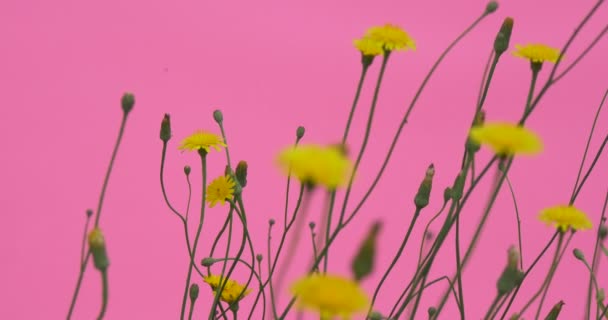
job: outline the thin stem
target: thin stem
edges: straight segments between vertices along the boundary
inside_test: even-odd
[[[603,151],[603,150],[608,142],[608,134],[607,134],[603,141],[592,162],[590,166],[577,189],[573,195],[571,199],[570,204],[574,203],[575,200],[578,196],[583,186],[590,175]]]
[[[522,240],[521,231],[521,223],[518,206],[514,190],[509,178],[506,175],[506,180],[514,205],[515,212],[516,216],[517,225],[518,237],[518,242],[520,261],[520,267],[523,271],[523,261],[524,263],[523,252]]]
[[[525,106],[525,112],[527,112],[531,107],[532,100],[534,95],[534,91],[538,76],[540,69],[534,68],[533,66],[532,71],[532,75],[531,82]]]
[[[362,63],[362,69],[354,98],[345,128],[342,140],[342,144],[346,143],[348,135],[352,121],[358,102],[362,88],[367,72],[369,68],[370,64]]]
[[[128,117],[128,113],[123,113],[123,115],[118,135],[112,154],[111,159],[106,172],[101,190],[97,208],[95,222],[94,226],[98,227],[102,209],[105,196],[105,192],[106,192],[110,177],[114,164],[122,138],[123,137],[126,124]]]
[[[193,315],[193,312],[195,304],[193,303],[191,303],[189,307],[188,318],[188,320],[191,320]]]
[[[422,82],[410,104],[393,138],[387,154],[379,171],[363,197],[350,215],[343,224],[347,225],[353,219],[356,214],[362,207],[365,202],[369,197],[379,182],[391,158],[402,131],[409,119],[409,117],[422,93],[424,90],[430,79],[440,64],[447,55],[456,45],[462,39],[480,23],[487,15],[486,12],[479,17],[456,38],[442,53],[433,65]]]
[[[448,284],[452,284],[452,288],[453,286],[453,285],[449,278],[447,276],[443,276],[441,277],[436,279],[432,281],[431,281],[424,286],[425,289],[436,283],[437,283],[442,280],[444,280],[448,282]],[[460,302],[458,300],[457,294],[453,289],[452,291],[453,295],[458,304],[460,304]],[[419,295],[420,291],[421,290],[414,292],[411,297],[415,297]]]
[[[590,309],[592,289],[592,283],[594,275],[597,269],[597,263],[599,262],[599,258],[598,254],[600,249],[600,245],[601,237],[600,239],[601,228],[603,224],[606,219],[606,210],[608,203],[608,193],[607,191],[605,198],[602,211],[602,215],[599,221],[596,236],[596,240],[595,242],[590,272],[591,273],[589,282],[587,298],[586,311],[585,309],[586,318],[589,318],[590,314]]]
[[[84,227],[83,236],[81,244],[81,248],[80,265],[81,269],[84,263],[87,235],[88,228],[90,220],[90,217],[87,213],[86,218],[86,219]]]
[[[404,238],[402,241],[400,246],[393,259],[391,263],[383,275],[380,281],[376,287],[373,295],[372,300],[368,309],[368,315],[372,312],[374,304],[378,296],[380,289],[399,260],[408,241],[415,224],[420,214],[421,208],[417,208],[414,214],[408,227]]]
[[[190,182],[189,174],[185,174],[188,188],[188,191],[187,204],[185,217],[186,225],[188,220],[189,214],[191,201],[192,189],[191,180]],[[188,240],[187,242],[189,242]]]
[[[231,206],[230,211],[226,217],[225,221],[222,227],[216,236],[210,250],[209,257],[213,257],[216,248],[222,235],[223,235],[228,227],[229,224],[231,224],[232,214],[232,210],[234,210],[234,206]],[[210,272],[210,266],[207,267],[208,275],[212,274]]]
[[[233,171],[231,165],[231,163],[229,151],[229,145],[226,136],[223,124],[223,121],[217,122],[220,129],[222,137],[223,140],[226,145],[225,150],[227,165],[231,174]]]
[[[607,89],[596,112],[586,144],[582,159],[580,164],[575,183],[573,189],[570,201],[572,202],[582,173],[583,168],[588,152],[593,135],[599,115],[602,109],[607,96],[608,96],[608,91]]]
[[[272,263],[271,254],[271,240],[272,224],[269,224],[267,242],[267,253],[268,257],[267,261],[268,271],[269,275],[265,284],[269,284],[270,294],[270,301],[271,309],[274,319],[278,319],[278,314],[277,314],[274,290],[273,288],[271,275],[272,275],[274,266],[271,268]],[[276,263],[276,257],[275,258],[275,265]]]
[[[560,74],[554,78],[554,82],[558,81],[562,78],[578,64],[591,50],[599,41],[604,35],[608,30],[608,25],[606,25],[602,30],[579,56]],[[597,2],[599,3],[604,1],[602,0],[601,0]]]
[[[86,267],[91,256],[91,254],[90,249],[87,253],[85,258],[83,262],[80,267],[80,270],[76,285],[69,309],[66,319],[71,319],[76,303],[78,295],[80,290],[84,275],[85,270],[86,272]]]
[[[425,227],[423,234],[423,238],[420,246],[418,259],[417,266],[420,267],[421,265],[424,246],[424,239],[428,233],[428,230],[430,226],[441,214],[444,210],[448,202],[446,201],[445,200],[442,206],[438,212],[431,218]]]
[[[491,316],[493,312],[494,309],[496,308],[500,301],[503,296],[503,294],[497,293],[496,296],[490,306],[484,317],[485,320],[492,319]]]
[[[103,319],[104,316],[107,308],[108,298],[108,274],[107,269],[100,272],[101,273],[102,285],[102,303],[100,312],[97,319],[99,320]]]
[[[479,89],[477,101],[478,106],[481,102],[482,96],[489,72],[490,67],[492,63],[493,59],[495,53],[494,48],[491,48],[490,53],[486,62],[482,76]]]
[[[458,274],[462,274],[462,269],[460,247],[460,215],[456,215],[456,223],[455,238],[456,266]],[[466,319],[464,317],[464,296],[462,282],[462,276],[457,277],[457,282],[458,288],[457,292],[460,299],[459,310],[462,319]]]
[[[332,224],[332,219],[334,206],[336,195],[336,191],[334,190],[330,192],[327,214],[326,224],[325,237],[324,237],[326,247],[328,244],[328,240],[330,235]],[[328,249],[323,262],[323,272],[326,273],[328,268],[329,251]],[[316,259],[316,255],[315,253],[315,257]]]

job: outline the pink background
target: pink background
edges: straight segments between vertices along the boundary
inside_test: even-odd
[[[181,226],[162,201],[158,179],[161,145],[157,132],[164,112],[172,115],[174,136],[168,153],[166,173],[169,197],[182,209],[186,203],[182,166],[192,164],[196,195],[200,192],[198,157],[176,151],[178,141],[200,127],[218,131],[210,113],[216,108],[222,108],[233,160],[247,159],[251,171],[245,196],[256,250],[264,253],[268,218],[276,218],[281,226],[284,179],[273,165],[277,150],[293,141],[296,126],[306,125],[306,142],[336,142],[340,139],[360,69],[359,57],[351,42],[370,26],[391,22],[404,27],[417,41],[418,51],[394,54],[388,68],[372,136],[351,204],[359,200],[380,163],[405,109],[426,72],[446,45],[483,11],[486,1],[257,1],[236,3],[217,1],[31,1],[3,0],[0,4],[0,95],[3,149],[0,171],[0,254],[0,319],[60,319],[65,316],[77,274],[84,210],[95,206],[120,119],[119,98],[124,91],[135,92],[137,99],[109,187],[101,223],[107,239],[111,261],[108,319],[176,319],[179,309],[188,261]],[[448,56],[422,96],[400,140],[388,172],[356,220],[338,240],[329,263],[331,272],[347,274],[358,240],[374,219],[384,220],[379,259],[385,266],[397,249],[412,215],[414,193],[427,165],[433,161],[437,170],[431,204],[424,212],[401,261],[385,287],[377,307],[385,313],[412,272],[423,227],[440,206],[443,189],[452,182],[458,167],[484,63],[499,25],[506,15],[516,18],[512,43],[543,42],[559,48],[595,1],[507,0]],[[608,85],[608,42],[605,38],[583,62],[548,93],[528,124],[544,138],[545,152],[537,157],[516,159],[511,175],[521,209],[525,267],[529,265],[554,231],[536,220],[539,209],[568,201],[595,109]],[[475,320],[482,316],[495,294],[495,282],[504,265],[508,246],[517,242],[515,218],[511,198],[504,188],[473,260],[464,276],[467,313]],[[489,120],[515,120],[520,117],[529,82],[529,64],[506,54],[500,64],[486,103]],[[568,251],[546,301],[546,310],[559,299],[566,300],[563,319],[581,319],[588,272]],[[597,224],[607,186],[608,166],[604,155],[576,204]],[[92,319],[99,309],[99,275],[88,269],[74,319]],[[358,148],[379,64],[372,66],[352,132],[353,148]],[[608,8],[603,7],[588,25],[564,61],[570,62],[608,21]],[[464,214],[463,230],[467,244],[490,186],[486,182]],[[206,256],[211,240],[225,215],[225,207],[209,211],[198,257]],[[516,301],[515,312],[539,285],[547,269],[549,254],[532,274]],[[433,270],[433,278],[454,272],[452,245],[443,250]],[[568,250],[580,246],[590,259],[595,231],[577,234]],[[607,110],[602,114],[590,149],[593,156],[608,128]],[[444,289],[444,285],[429,288],[421,307],[420,319]],[[224,161],[222,153],[210,155],[210,176],[220,175]],[[198,318],[209,308],[210,290],[202,286]],[[299,254],[305,263],[310,255],[309,238],[304,237]],[[454,304],[449,304],[441,319],[456,318]],[[366,289],[372,293],[376,279],[364,281]],[[290,276],[302,275],[304,267],[296,266]],[[608,277],[600,275],[601,286],[608,287]],[[246,277],[242,268],[235,277],[242,282]],[[319,205],[324,198],[318,193],[313,200]],[[241,304],[247,310],[252,297]],[[288,297],[280,298],[281,310]],[[200,201],[193,201],[197,213]]]

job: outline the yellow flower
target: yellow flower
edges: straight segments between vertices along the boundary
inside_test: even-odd
[[[350,161],[338,147],[333,146],[325,147],[311,144],[309,145],[300,145],[296,147],[289,147],[280,152],[278,159],[278,163],[287,175],[290,171],[295,176],[304,184],[322,185],[330,189],[334,189],[347,183],[350,176],[352,166]]]
[[[291,287],[291,292],[296,296],[297,306],[300,310],[305,309],[313,310],[319,313],[322,319],[330,319],[335,316],[339,316],[345,319],[349,319],[352,314],[364,311],[368,305],[368,298],[365,292],[361,289],[357,283],[351,280],[340,276],[312,274],[297,280]]]
[[[232,198],[234,194],[235,183],[230,176],[220,176],[212,181],[208,186],[207,191],[206,200],[209,204],[210,207],[214,207],[217,202],[221,202],[222,205],[224,205],[226,200]]]
[[[416,49],[415,41],[409,36],[409,34],[399,27],[391,24],[387,24],[383,26],[378,26],[368,29],[366,36],[367,37],[380,43],[381,43],[383,48],[388,51],[399,50]]]
[[[354,44],[357,49],[365,56],[375,56],[383,54],[383,48],[382,43],[371,38],[367,36],[362,37],[362,38],[354,40]]]
[[[527,154],[529,155],[539,153],[543,148],[541,140],[535,133],[523,127],[514,124],[498,122],[496,123],[486,123],[480,126],[474,126],[471,130],[469,136],[472,141],[481,144],[487,145],[497,154],[501,156],[511,156],[517,154]]]
[[[217,135],[203,130],[200,130],[189,136],[184,139],[179,147],[180,150],[184,150],[195,151],[202,149],[209,153],[211,147],[219,151],[221,150],[220,147],[226,147],[226,145],[221,137]]]
[[[251,289],[246,289],[246,287],[238,283],[234,280],[228,279],[225,284],[223,291],[222,291],[220,299],[225,302],[230,303],[237,301],[237,298],[242,299],[252,291]],[[218,275],[205,276],[203,280],[210,286],[214,293],[216,293],[220,286],[221,282],[223,278]]]
[[[556,63],[560,53],[558,49],[554,48],[541,44],[528,44],[526,45],[516,45],[517,50],[513,52],[514,56],[523,58],[528,60],[534,63],[542,63],[546,61]]]
[[[565,232],[570,228],[573,230],[587,230],[592,228],[592,223],[585,213],[571,205],[558,205],[542,210],[540,214],[539,219],[549,225],[553,225],[561,231]]]

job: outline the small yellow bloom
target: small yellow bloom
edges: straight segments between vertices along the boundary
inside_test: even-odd
[[[371,38],[367,36],[362,37],[362,38],[354,40],[354,44],[357,49],[365,56],[376,56],[384,54],[382,43]]]
[[[534,63],[542,63],[546,61],[556,63],[560,53],[558,49],[554,48],[541,44],[528,44],[526,45],[516,45],[517,50],[513,52],[514,56],[523,58],[528,60]]]
[[[484,144],[490,147],[497,154],[501,156],[511,156],[517,154],[525,154],[530,155],[539,153],[543,147],[540,138],[533,132],[523,127],[514,124],[498,122],[496,123],[486,123],[481,126],[474,126],[471,130],[469,136],[473,142],[480,144]]]
[[[364,312],[369,304],[367,295],[359,286],[356,282],[340,276],[312,274],[297,280],[291,287],[291,292],[296,296],[297,306],[300,310],[305,309],[313,310],[319,313],[322,319],[330,319],[335,316],[339,316],[345,319],[350,319],[351,315],[357,313]]]
[[[305,184],[321,185],[330,189],[334,189],[347,183],[350,176],[352,166],[350,161],[338,147],[333,146],[325,147],[311,144],[309,145],[300,145],[296,147],[289,147],[280,152],[277,161],[286,174],[290,172]]]
[[[185,138],[179,148],[181,150],[197,151],[203,149],[207,152],[209,152],[211,147],[219,151],[222,149],[219,147],[226,147],[226,145],[221,137],[217,135],[203,130],[200,130]]]
[[[217,202],[221,202],[222,205],[224,205],[226,200],[232,198],[234,194],[235,183],[230,176],[220,176],[212,181],[208,186],[207,191],[206,200],[209,204],[210,207],[214,207]]]
[[[225,302],[232,303],[239,300],[236,298],[242,299],[252,291],[251,289],[248,289],[244,286],[231,279],[228,279],[225,284],[220,299]],[[217,291],[220,287],[221,282],[223,278],[218,275],[210,275],[203,279],[211,288],[214,293],[217,293]]]
[[[561,231],[565,232],[570,228],[573,230],[587,230],[592,228],[592,223],[585,213],[571,205],[558,205],[542,210],[540,214],[539,219],[549,225],[553,225]]]
[[[409,34],[399,27],[391,24],[387,24],[383,26],[378,26],[368,29],[366,36],[382,44],[383,49],[389,51],[399,50],[416,49],[415,41],[409,36]]]

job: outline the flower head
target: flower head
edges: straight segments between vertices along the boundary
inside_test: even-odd
[[[226,147],[225,143],[221,137],[217,135],[203,130],[199,130],[191,135],[184,139],[179,147],[180,150],[198,151],[198,150],[202,149],[209,153],[210,148],[213,148],[219,151],[221,147]]]
[[[377,56],[383,54],[383,47],[382,43],[368,36],[361,37],[363,38],[353,40],[354,44],[357,49],[365,56]]]
[[[569,228],[573,230],[587,230],[592,228],[592,223],[585,213],[573,206],[569,205],[558,205],[542,210],[540,214],[539,219],[549,225],[553,225],[561,231],[566,232]]]
[[[251,292],[251,289],[248,289],[234,280],[228,279],[225,284],[220,297],[221,300],[228,303],[232,303],[237,301],[243,298]],[[215,294],[220,287],[220,286],[223,279],[220,275],[210,275],[203,279],[211,288]]]
[[[516,45],[517,50],[513,52],[514,56],[523,58],[528,60],[534,63],[542,63],[546,61],[556,63],[560,53],[558,49],[541,44],[529,44],[525,45]]]
[[[323,319],[328,319],[338,315],[344,319],[349,319],[352,314],[364,311],[368,305],[368,298],[365,292],[361,289],[357,283],[351,280],[340,276],[312,274],[298,280],[292,285],[291,289],[292,293],[297,297],[297,308],[313,310],[319,313]]]
[[[302,183],[316,185],[322,185],[330,189],[334,189],[339,186],[346,184],[347,180],[350,175],[352,166],[350,161],[339,148],[332,146],[327,147],[310,144],[308,145],[300,145],[296,147],[289,147],[280,152],[278,159],[278,163],[286,174],[292,174],[298,178]]]
[[[365,37],[369,38],[380,43],[383,49],[389,51],[399,50],[416,49],[415,41],[409,36],[409,34],[399,27],[391,24],[385,24],[387,25],[373,27],[368,30]]]
[[[210,207],[214,207],[217,202],[221,202],[222,205],[224,205],[226,200],[231,198],[234,194],[235,183],[230,176],[220,176],[215,179],[208,185],[206,199]]]
[[[533,132],[523,127],[508,123],[496,122],[498,123],[486,123],[480,126],[476,126],[472,128],[469,135],[470,139],[479,144],[484,144],[489,146],[497,154],[503,156],[511,156],[517,154],[527,154],[529,155],[539,153],[542,149],[542,143],[539,137]]]

